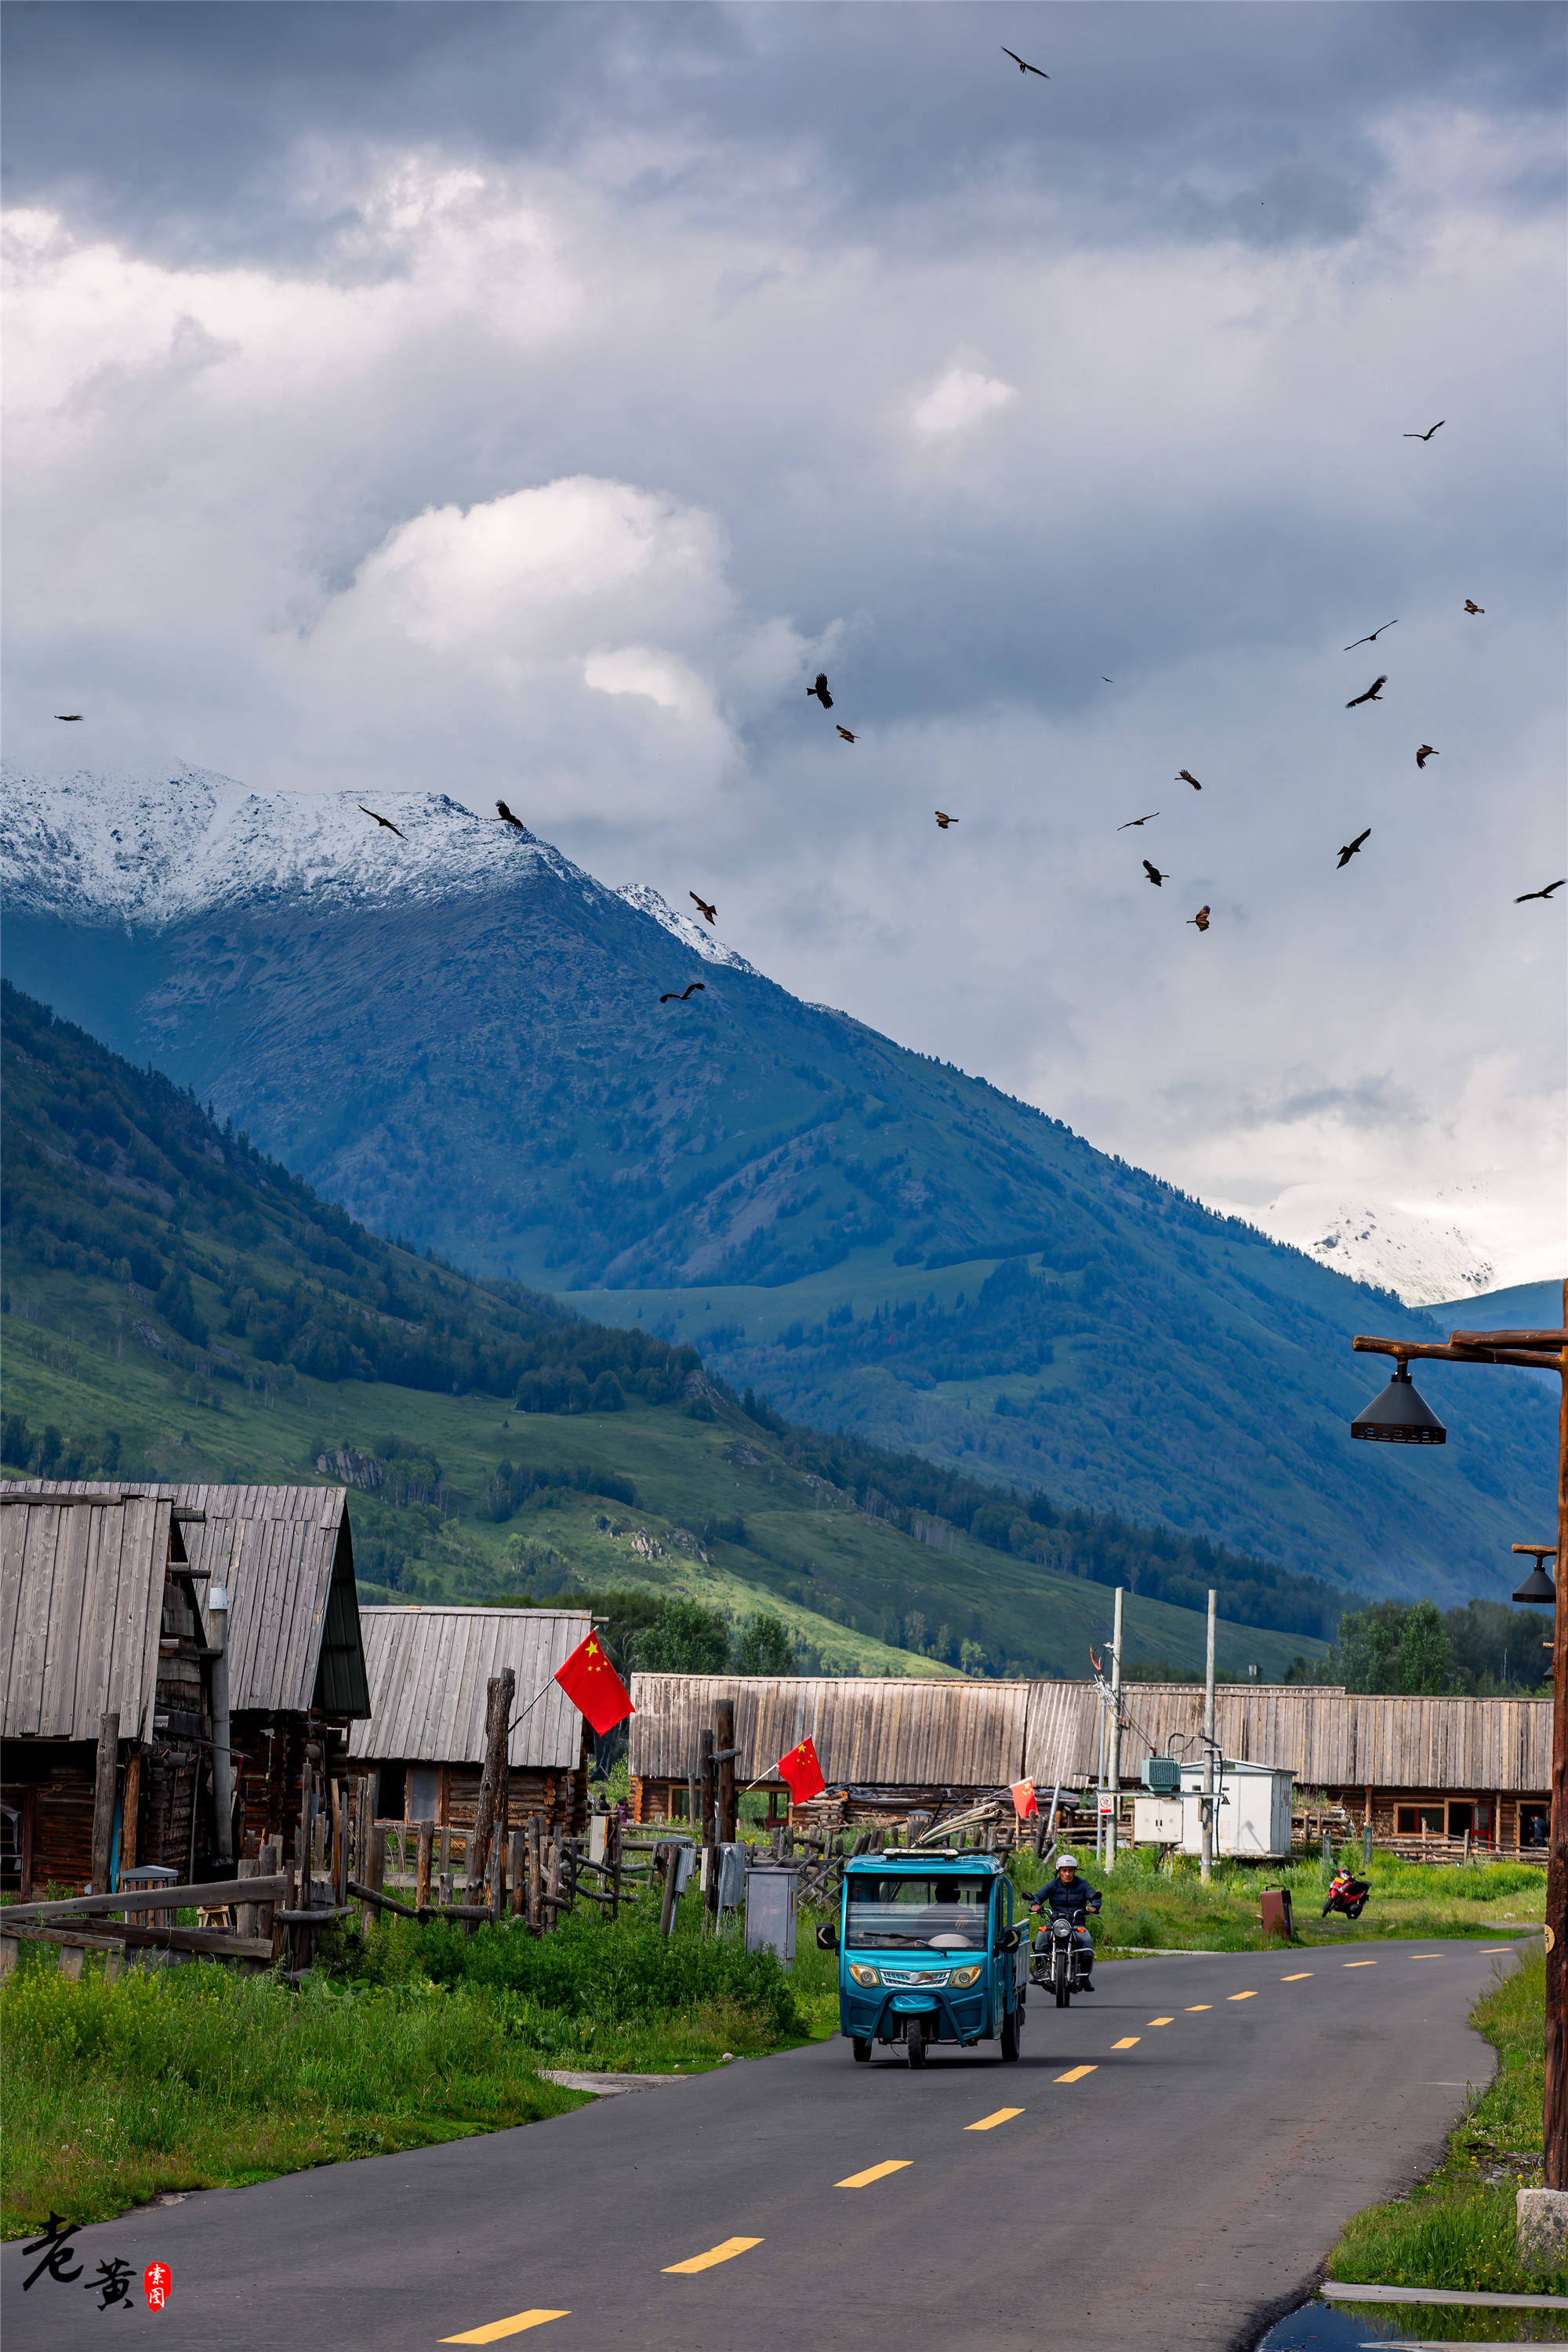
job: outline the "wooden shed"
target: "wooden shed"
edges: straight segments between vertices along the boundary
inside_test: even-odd
[[[193,1851],[207,1859],[196,1793],[203,1753],[211,1735],[210,1663],[185,1538],[196,1529],[171,1491],[133,1486],[50,1488],[44,1481],[0,1486],[0,1625],[4,1699],[0,1718],[0,1885],[24,1900],[47,1887],[111,1891],[121,1867],[152,1861],[188,1874]]]
[[[711,1728],[715,1701],[731,1698],[735,1704],[736,1777],[742,1786],[759,1780],[769,1793],[770,1818],[787,1811],[787,1790],[772,1768],[805,1737],[811,1736],[830,1790],[842,1797],[844,1819],[872,1822],[922,1809],[1002,1795],[1019,1776],[1031,1686],[1025,1683],[908,1678],[743,1677],[641,1673],[633,1675],[629,1758],[634,1818],[685,1818],[703,1727]]]
[[[591,1633],[592,1617],[584,1611],[420,1605],[368,1607],[361,1612],[371,1699],[367,1717],[354,1724],[349,1746],[350,1770],[374,1777],[374,1810],[379,1820],[432,1821],[441,1827],[467,1830],[474,1822],[484,1758],[488,1681],[511,1668],[516,1694],[510,1745],[508,1825],[516,1828],[538,1812],[550,1829],[578,1834],[586,1823],[590,1738],[584,1719],[552,1680],[555,1671]]]

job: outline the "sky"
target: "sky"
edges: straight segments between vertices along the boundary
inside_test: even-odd
[[[29,761],[137,772],[182,759],[265,789],[443,790],[486,812],[498,796],[597,877],[717,901],[720,934],[782,984],[990,1078],[1188,1191],[1305,1238],[1340,1203],[1458,1228],[1500,1284],[1563,1272],[1567,899],[1513,903],[1568,870],[1564,844],[1564,10],[1541,5],[29,5],[5,8],[6,751]],[[806,695],[826,667],[832,715]]]

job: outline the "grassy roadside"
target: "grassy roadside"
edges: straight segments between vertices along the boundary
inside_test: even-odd
[[[1264,1887],[1290,1889],[1299,1942],[1305,1946],[1391,1938],[1516,1935],[1543,1921],[1546,1872],[1528,1863],[1478,1864],[1465,1869],[1375,1857],[1370,1872],[1373,1895],[1360,1921],[1320,1918],[1326,1884],[1316,1859],[1266,1872],[1253,1865],[1218,1864],[1209,1885],[1202,1885],[1195,1858],[1179,1857],[1173,1874],[1162,1873],[1154,1849],[1123,1851],[1113,1872],[1103,1870],[1089,1856],[1083,1873],[1103,1894],[1103,1906],[1094,1931],[1100,1956],[1112,1958],[1119,1949],[1207,1949],[1243,1951],[1265,1948],[1258,1904]],[[1015,1885],[1034,1889],[1044,1874],[1032,1856],[1012,1862]]]
[[[568,1920],[557,1935],[537,1942],[519,1928],[482,1929],[471,1938],[445,1925],[393,1921],[364,1943],[347,1937],[323,1974],[294,1993],[269,1975],[246,1979],[202,1963],[105,1982],[96,1961],[77,1983],[60,1978],[52,1957],[29,1951],[0,1995],[0,2236],[24,2235],[53,2210],[79,2221],[105,2219],[162,2193],[251,2182],[289,2171],[510,2127],[570,2110],[584,2097],[548,2080],[541,2069],[677,2073],[784,2049],[837,2027],[836,1974],[805,1924],[793,1979],[767,1957],[699,1936],[694,1905],[668,1943],[637,1921]]]
[[[1352,2220],[1327,2260],[1330,2277],[1347,2282],[1509,2293],[1568,2293],[1568,2272],[1527,2273],[1515,2253],[1515,2193],[1518,2187],[1538,2184],[1542,2129],[1544,1956],[1530,1958],[1483,1997],[1472,2013],[1473,2021],[1499,2053],[1499,2070],[1492,2086],[1474,2103],[1452,2135],[1445,2162],[1408,2197],[1366,2210]],[[1532,2333],[1540,2339],[1542,2315],[1531,2315]],[[1483,2315],[1465,2313],[1467,2333]]]

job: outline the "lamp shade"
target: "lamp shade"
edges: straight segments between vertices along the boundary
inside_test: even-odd
[[[1352,1438],[1379,1442],[1426,1444],[1446,1444],[1446,1429],[1415,1388],[1406,1366],[1401,1361],[1384,1391],[1372,1401],[1351,1426]]]
[[[1554,1582],[1545,1569],[1545,1561],[1555,1557],[1553,1552],[1542,1549],[1534,1553],[1534,1566],[1510,1598],[1517,1604],[1539,1604],[1551,1606],[1555,1604],[1556,1595]]]

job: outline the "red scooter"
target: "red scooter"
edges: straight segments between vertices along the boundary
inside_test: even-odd
[[[1370,1894],[1370,1880],[1353,1875],[1347,1868],[1337,1872],[1331,1884],[1321,1915],[1325,1918],[1333,1911],[1352,1920],[1359,1918]]]

